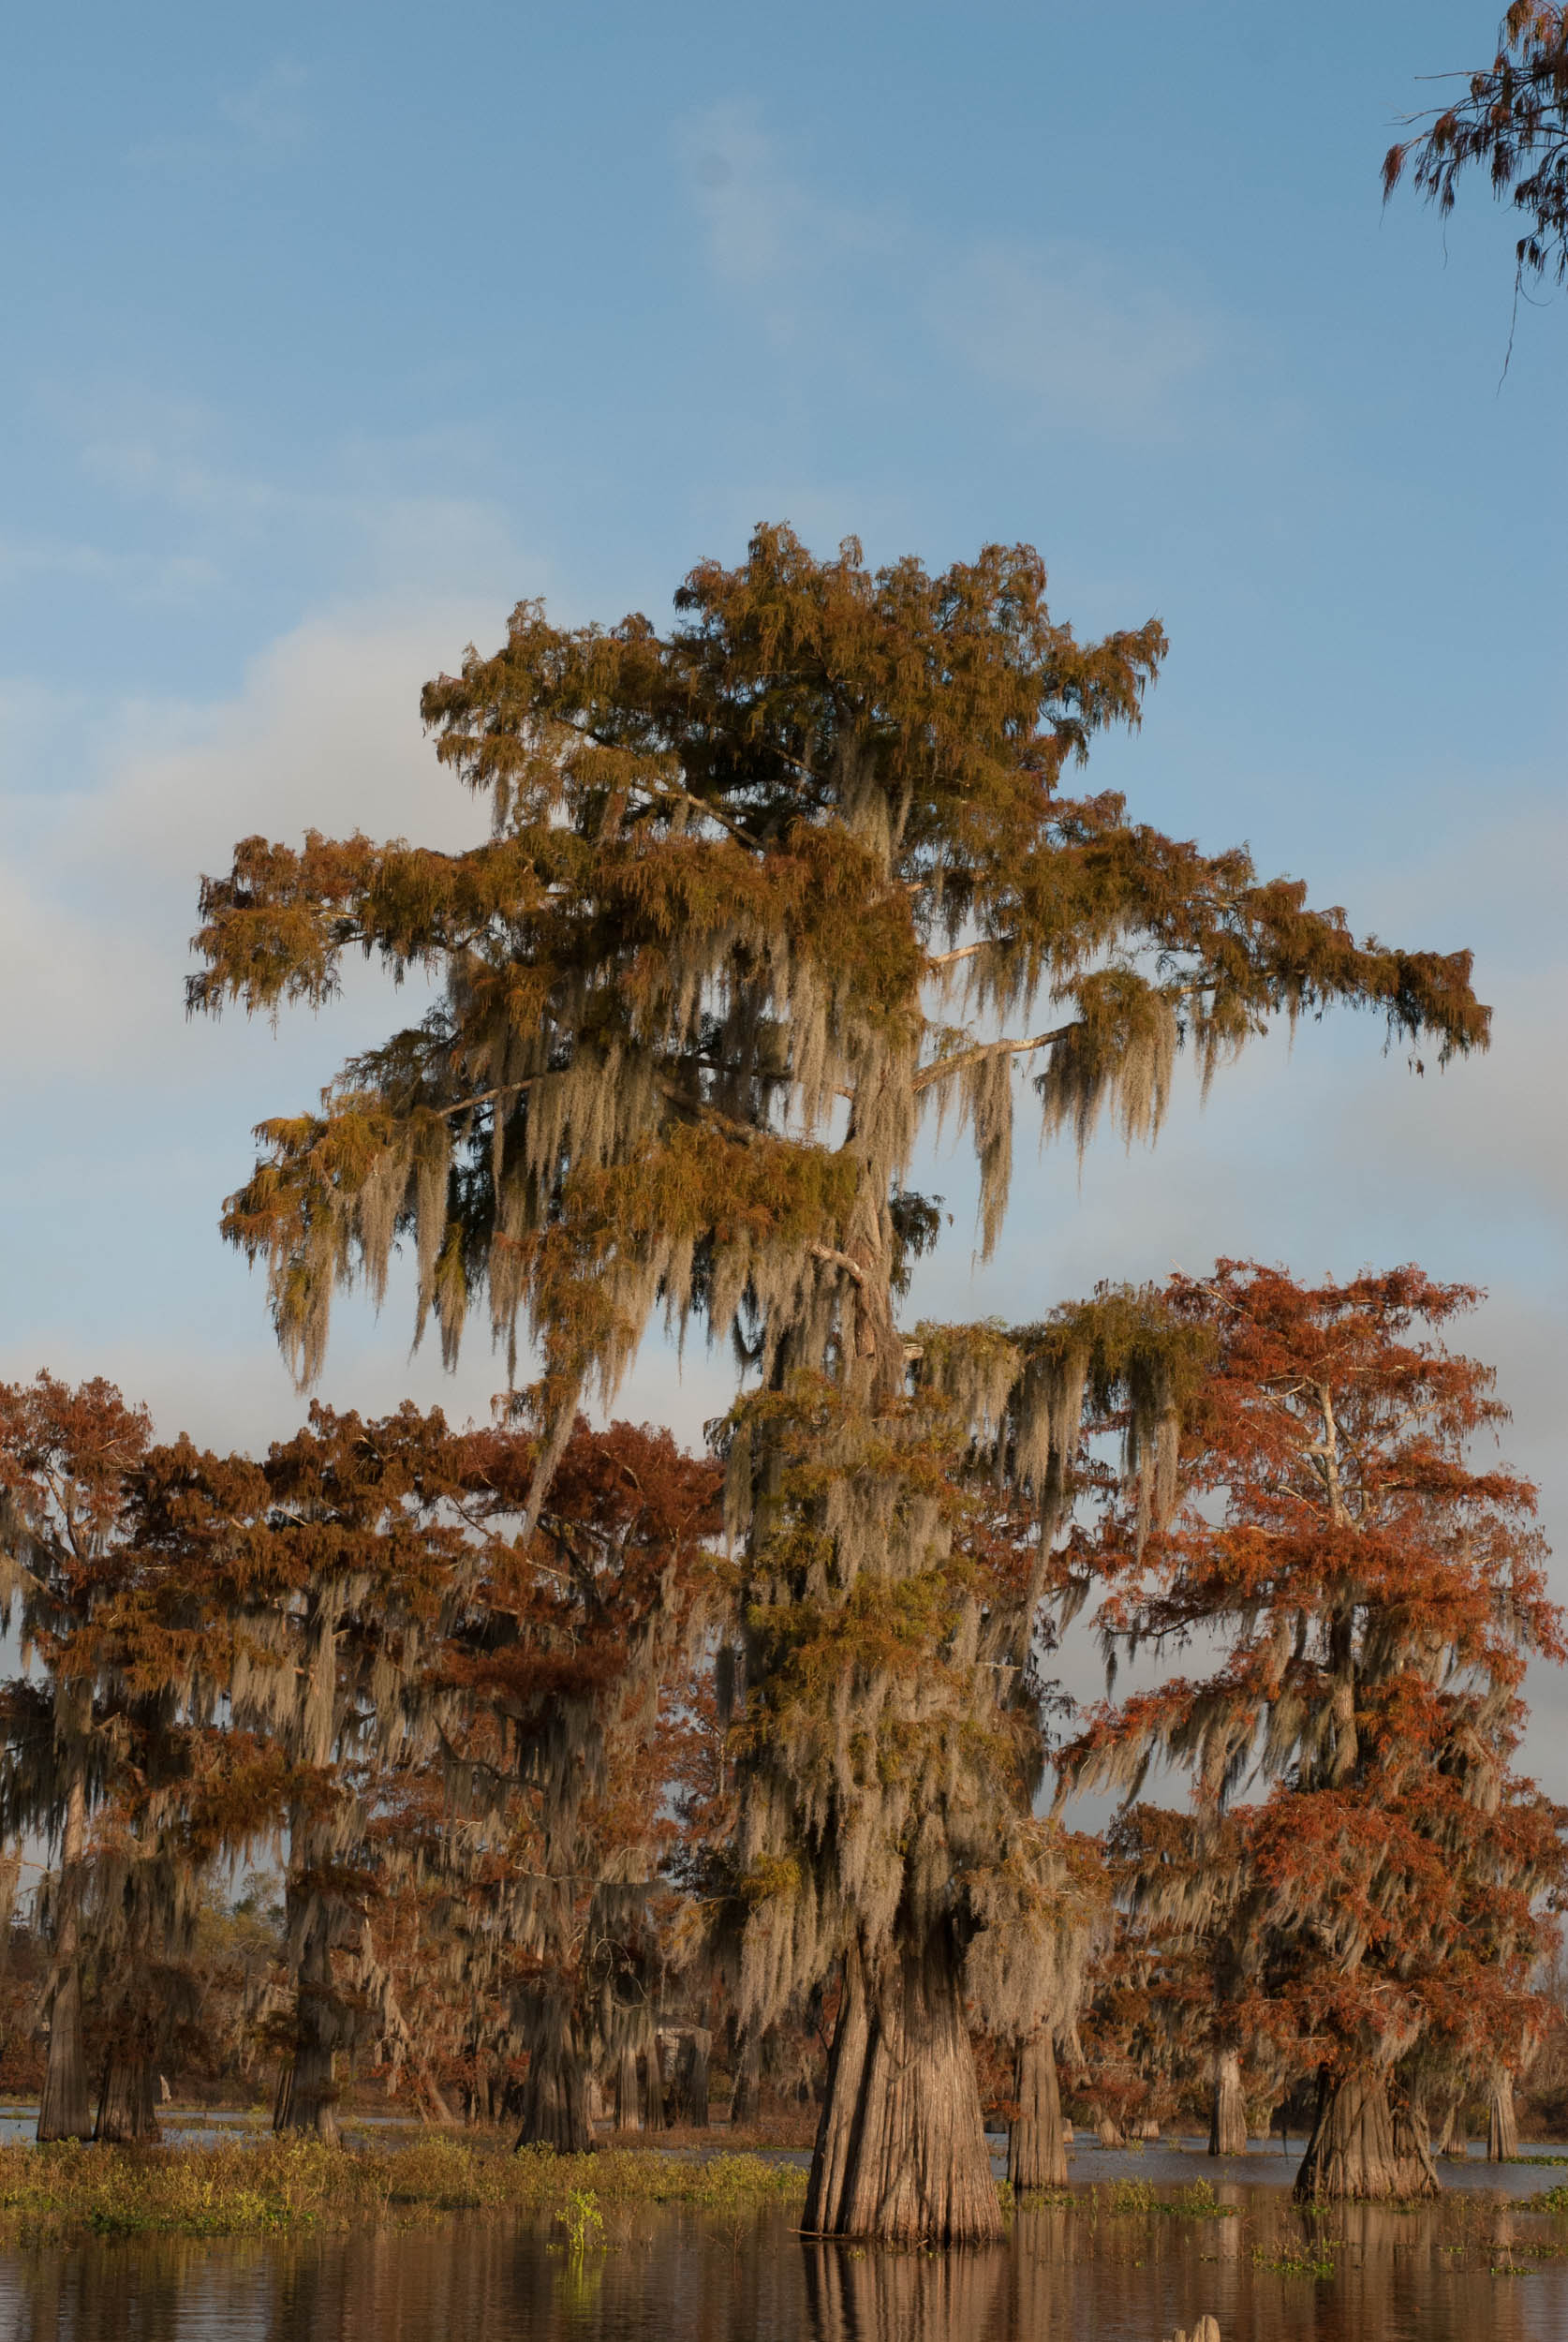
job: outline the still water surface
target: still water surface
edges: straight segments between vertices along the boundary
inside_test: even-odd
[[[147,2239],[28,2249],[0,2258],[0,2334],[18,2342],[1154,2342],[1209,2310],[1231,2342],[1560,2342],[1568,2333],[1568,2263],[1531,2249],[1568,2246],[1568,2226],[1469,2190],[1417,2215],[1352,2209],[1317,2222],[1296,2213],[1280,2188],[1220,2182],[1236,2216],[1205,2221],[1112,2213],[1109,2191],[1099,2191],[1098,2211],[1021,2210],[1003,2246],[939,2256],[826,2246],[798,2237],[790,2210],[748,2211],[734,2223],[684,2210],[606,2210],[606,2247],[573,2266],[546,2225],[458,2216],[437,2226],[373,2230],[311,2241]]]

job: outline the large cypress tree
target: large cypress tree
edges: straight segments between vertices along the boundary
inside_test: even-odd
[[[738,1882],[745,1991],[757,2021],[839,1964],[846,1985],[810,2205],[824,2231],[955,2237],[993,2233],[997,2220],[960,2000],[967,1984],[992,2021],[1026,2038],[1044,2021],[1065,1893],[1058,1850],[996,1765],[1017,1742],[1033,1583],[1001,1623],[987,1601],[962,1456],[981,1449],[1051,1518],[1098,1329],[1055,1327],[1039,1343],[904,1338],[895,1312],[912,1253],[935,1234],[935,1213],[905,1186],[923,1118],[951,1112],[975,1141],[987,1247],[1006,1208],[1016,1069],[1032,1067],[1046,1126],[1085,1139],[1106,1106],[1131,1138],[1158,1129],[1182,1043],[1206,1074],[1276,1014],[1363,1003],[1444,1055],[1486,1041],[1468,960],[1364,945],[1292,881],[1258,882],[1245,852],[1209,855],[1131,820],[1117,795],[1069,796],[1065,778],[1102,726],[1133,722],[1166,646],[1158,622],[1086,645],[1049,615],[1038,555],[998,546],[935,577],[911,559],[872,572],[852,541],[820,563],[785,528],[760,528],[741,567],[699,566],[677,593],[677,624],[562,630],[524,602],[501,650],[428,686],[422,703],[442,759],[492,805],[491,839],[462,855],[310,835],[301,849],[244,840],[227,877],[203,883],[194,1008],[322,1001],[350,949],[442,977],[440,1005],[344,1070],[315,1112],[261,1124],[262,1159],[225,1212],[226,1234],[267,1267],[278,1336],[303,1379],[320,1367],[334,1288],[362,1281],[378,1299],[400,1236],[416,1249],[420,1326],[434,1312],[450,1358],[481,1296],[497,1339],[538,1345],[536,1513],[585,1387],[610,1395],[655,1312],[734,1338],[760,1387],[730,1429],[732,1514],[745,1534],[746,1698]],[[1172,1401],[1159,1329],[1132,1333],[1132,1444],[1157,1461]]]

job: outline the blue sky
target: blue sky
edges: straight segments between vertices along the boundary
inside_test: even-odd
[[[1510,1452],[1543,1479],[1549,1525],[1568,1550],[1564,1403],[1564,620],[1566,305],[1523,311],[1508,372],[1513,224],[1477,186],[1446,230],[1407,197],[1379,209],[1378,161],[1422,74],[1481,60],[1494,22],[1469,0],[1268,10],[1235,4],[673,6],[660,10],[577,7],[41,9],[10,28],[0,133],[7,337],[0,373],[0,1374],[104,1370],[204,1439],[257,1443],[297,1418],[255,1282],[214,1233],[259,1116],[307,1102],[345,1052],[386,1030],[389,1001],[368,976],[320,1019],[187,1028],[179,1002],[197,878],[250,828],[292,837],[308,823],[456,842],[475,821],[419,735],[417,687],[536,592],[566,619],[666,613],[673,583],[699,554],[737,557],[759,517],[940,564],[994,537],[1037,541],[1052,566],[1056,608],[1086,630],[1161,615],[1173,650],[1142,734],[1096,760],[1143,815],[1213,847],[1240,838],[1381,933],[1435,949],[1472,943],[1499,1036],[1487,1060],[1419,1081],[1350,1019],[1268,1045],[1222,1080],[1206,1112],[1186,1093],[1157,1152],[1023,1161],[1012,1225],[996,1264],[971,1270],[963,1168],[937,1172],[958,1223],[923,1300],[948,1314],[1038,1308],[1093,1281],[1255,1252],[1312,1274],[1406,1257],[1491,1289],[1474,1333],[1517,1411]],[[481,1412],[501,1371],[479,1343],[451,1380],[406,1352],[408,1313],[396,1295],[380,1323],[346,1312],[323,1389],[339,1403],[390,1405],[405,1390]],[[622,1403],[694,1429],[726,1396],[721,1365],[649,1356]],[[1568,1701],[1542,1683],[1534,1760],[1568,1794]]]

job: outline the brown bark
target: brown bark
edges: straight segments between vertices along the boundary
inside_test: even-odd
[[[665,2083],[658,2039],[656,2031],[650,2038],[643,2062],[643,2083],[642,2100],[643,2127],[649,2132],[660,2131],[667,2127]]]
[[[1404,2201],[1439,2194],[1440,2186],[1426,2139],[1418,2135],[1404,2102],[1393,2107],[1385,2076],[1363,2068],[1335,2074],[1325,2068],[1320,2074],[1316,2122],[1294,2187],[1298,2201]]]
[[[761,2038],[754,2027],[748,2027],[741,2036],[733,2062],[730,2121],[732,2128],[755,2120],[759,2109],[761,2072]]]
[[[1062,2189],[1068,2185],[1068,2166],[1054,2048],[1049,2028],[1042,2028],[1019,2043],[1014,2077],[1019,2112],[1010,2129],[1007,2177],[1016,2193],[1035,2189]]]
[[[1514,2096],[1513,2074],[1505,2068],[1501,2068],[1494,2073],[1490,2096],[1487,2160],[1493,2162],[1513,2160],[1518,2154],[1518,2142]]]
[[[93,2129],[82,2040],[81,1905],[86,1838],[86,1790],[79,1771],[71,1782],[67,1800],[52,1955],[48,2053],[36,2136],[40,2142],[67,2138],[90,2139]]]
[[[274,2129],[311,2132],[334,2142],[339,2137],[333,2046],[335,1997],[330,1949],[331,1915],[322,1897],[317,1896],[305,1930],[305,1940],[296,1989],[295,2049],[291,2064],[281,2078]]]
[[[617,2061],[614,2103],[614,2127],[618,2132],[637,2132],[641,2127],[642,2095],[636,2052],[629,2046],[622,2048]]]
[[[844,1991],[803,2220],[805,2233],[871,2238],[900,2245],[986,2242],[1001,2235],[1001,2213],[984,2138],[972,2051],[963,2019],[954,1950],[945,1929],[935,1929],[923,1941],[895,1948],[876,1978],[867,1980],[857,1952],[847,1958]]]
[[[709,2068],[712,2036],[706,2028],[695,2027],[682,2034],[674,2063],[672,2090],[675,2119],[696,2128],[709,2126]]]
[[[587,2110],[587,2073],[570,2023],[555,2021],[558,2011],[540,2020],[530,2052],[517,2146],[543,2144],[561,2154],[584,2154],[591,2151],[593,2141]]]
[[[1248,2150],[1246,2113],[1238,2052],[1223,2047],[1216,2052],[1211,2101],[1211,2121],[1208,2152],[1212,2157],[1244,2156]]]
[[[93,2137],[101,2142],[115,2143],[155,2140],[157,2136],[158,2084],[155,2062],[150,2057],[111,2049],[106,2060]]]

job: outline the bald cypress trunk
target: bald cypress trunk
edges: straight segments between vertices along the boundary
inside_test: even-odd
[[[516,2146],[546,2145],[562,2154],[583,2154],[591,2151],[593,2139],[587,2103],[587,2065],[581,2052],[570,2005],[557,1996],[543,1996],[533,2011],[528,2028],[529,2065],[524,2087],[522,2116]]]
[[[1018,2112],[1010,2128],[1007,2176],[1015,2191],[1064,2188],[1068,2183],[1068,2168],[1054,2048],[1049,2028],[1042,2027],[1019,2044],[1015,2074]]]
[[[676,2120],[689,2127],[707,2127],[709,2123],[709,2066],[712,2038],[710,2030],[697,2026],[682,2035],[675,2060],[672,2092]]]
[[[81,1905],[86,1838],[86,1801],[84,1786],[79,1771],[69,1786],[61,1847],[61,1862],[54,1934],[48,2053],[36,2137],[40,2142],[69,2138],[89,2140],[93,2130],[82,2041]]]
[[[152,2141],[158,2136],[157,2112],[158,2098],[157,2075],[154,2059],[131,2051],[111,2049],[105,2063],[94,2138],[101,2142],[117,2143]]]
[[[1242,2087],[1239,2054],[1235,2049],[1223,2048],[1216,2052],[1211,2103],[1211,2122],[1208,2153],[1214,2157],[1245,2156],[1248,2146],[1245,2100]]]
[[[617,2061],[614,2109],[614,2128],[620,2132],[637,2132],[641,2127],[641,2090],[637,2053],[629,2046],[622,2048]]]
[[[339,2136],[333,2061],[336,1996],[330,1950],[331,1915],[323,1898],[312,1893],[303,1930],[304,1940],[296,1985],[295,2049],[291,2065],[280,2088],[274,2117],[274,2129],[310,2132],[335,2142]]]
[[[732,2128],[753,2122],[759,2113],[761,2073],[761,2036],[754,2024],[744,2029],[733,2055],[732,2095],[729,2118]]]
[[[1518,2143],[1512,2072],[1502,2067],[1494,2074],[1490,2095],[1487,2152],[1487,2159],[1492,2162],[1508,2161],[1517,2157]]]
[[[667,2127],[665,2084],[658,2037],[656,2030],[649,2038],[643,2060],[643,2127],[649,2131],[660,2131]]]
[[[1392,2106],[1385,2076],[1362,2068],[1337,2074],[1324,2068],[1320,2074],[1316,2121],[1294,2189],[1300,2201],[1408,2200],[1439,2194],[1440,2187],[1427,2139],[1418,2135],[1405,2105]]]
[[[946,1928],[938,1927],[917,1941],[896,1944],[879,1974],[867,1980],[857,1954],[851,1955],[803,2221],[805,2231],[908,2245],[986,2242],[1001,2235],[1000,2207],[984,2132],[972,2051],[963,2018],[955,1951]]]

